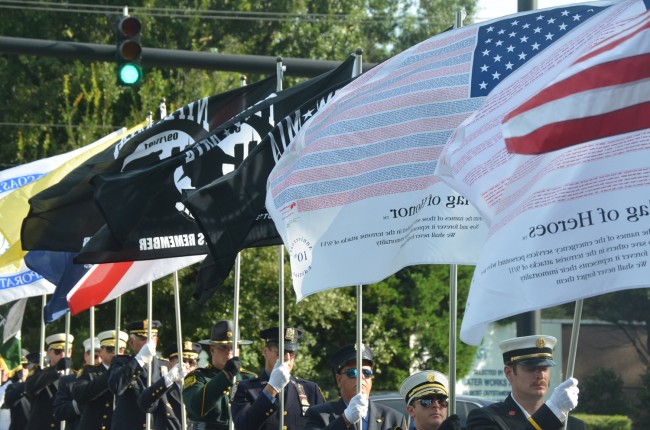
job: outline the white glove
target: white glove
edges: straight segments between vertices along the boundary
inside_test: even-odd
[[[150,364],[153,359],[155,355],[155,349],[156,345],[153,341],[149,341],[144,345],[135,357],[142,368],[146,364]]]
[[[168,388],[175,382],[182,383],[186,374],[185,368],[183,363],[179,363],[172,367],[164,376],[165,384]]]
[[[352,397],[348,406],[344,411],[344,414],[349,423],[355,423],[367,415],[369,401],[362,392]]]
[[[576,407],[578,403],[578,394],[579,392],[577,379],[573,378],[569,378],[556,387],[548,401],[546,402],[547,406],[551,409],[560,421],[564,422],[567,418],[568,412]]]
[[[279,392],[289,383],[290,377],[290,373],[288,364],[278,360],[275,365],[273,370],[269,378],[269,384],[275,391]]]

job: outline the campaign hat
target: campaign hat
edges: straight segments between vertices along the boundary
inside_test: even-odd
[[[196,342],[188,341],[183,341],[182,355],[183,359],[191,359],[198,360],[199,353],[201,352],[202,348],[200,344]],[[165,349],[162,354],[164,358],[169,359],[178,358],[178,351],[177,344],[175,343]]]
[[[219,344],[232,344],[234,339],[234,333],[233,322],[230,320],[221,320],[214,324],[211,330],[211,336],[208,342],[203,341],[200,343]],[[238,344],[242,345],[251,344],[253,341],[242,339],[237,335],[238,340]]]
[[[503,355],[504,364],[509,365],[518,364],[533,367],[548,367],[557,365],[553,358],[553,349],[557,342],[556,337],[545,335],[533,335],[531,336],[517,337],[500,342],[499,346]]]
[[[115,347],[116,337],[115,330],[108,330],[102,332],[98,334],[99,345],[106,347]],[[128,334],[123,331],[119,331],[119,348],[125,348],[128,340]]]
[[[357,354],[357,344],[349,344],[343,346],[336,351],[331,358],[330,363],[335,374],[339,373],[342,368],[349,363],[356,362]],[[368,345],[362,344],[362,361],[369,361],[371,366],[374,364],[373,353],[372,349]]]
[[[284,327],[284,351],[298,351],[298,343],[303,336],[303,331],[300,329],[292,327]],[[265,340],[267,345],[278,346],[280,337],[279,334],[279,327],[273,327],[262,330],[259,335]]]
[[[65,349],[66,333],[57,333],[46,337],[45,341],[48,349]],[[68,334],[68,341],[69,343],[68,347],[72,347],[71,346],[74,340],[74,336],[72,334]]]
[[[152,335],[157,335],[158,330],[161,326],[161,322],[157,320],[152,320],[150,325],[148,320],[146,319],[141,321],[135,321],[128,324],[125,328],[129,335],[133,334],[144,338],[148,337],[149,326],[151,326]]]
[[[449,396],[449,385],[447,377],[440,372],[433,370],[422,370],[411,375],[403,381],[399,389],[400,395],[404,398],[407,405],[413,400],[417,399],[425,395],[434,394]]]

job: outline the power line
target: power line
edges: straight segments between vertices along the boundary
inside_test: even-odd
[[[146,16],[168,18],[203,19],[258,21],[296,21],[334,23],[347,22],[345,23],[365,24],[385,22],[398,23],[406,18],[397,18],[389,15],[359,16],[347,14],[295,13],[277,12],[234,11],[218,10],[206,10],[178,8],[132,7],[132,11],[139,16]],[[124,7],[118,6],[45,2],[31,1],[0,0],[0,9],[14,9],[47,12],[121,15]],[[433,24],[444,24],[431,22],[428,18],[411,15],[407,17],[420,23]]]

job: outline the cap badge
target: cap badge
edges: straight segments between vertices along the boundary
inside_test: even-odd
[[[183,349],[188,350],[192,350],[192,342],[190,341],[185,341],[183,344]]]
[[[295,340],[295,332],[294,328],[290,328],[292,327],[288,328],[287,327],[286,332],[285,339],[291,342],[294,342]]]
[[[427,373],[426,379],[427,377],[427,381],[431,382],[435,382],[435,375],[431,373],[429,373],[428,375]]]
[[[233,336],[233,335],[232,331],[228,331],[227,330],[226,335],[228,338],[232,338]]]
[[[144,320],[143,323],[143,328],[144,330],[148,330],[148,320]]]
[[[537,348],[544,348],[545,346],[545,342],[543,338],[539,338],[536,340],[536,344]]]

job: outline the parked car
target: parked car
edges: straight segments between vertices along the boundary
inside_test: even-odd
[[[461,422],[461,427],[465,430],[467,416],[471,410],[494,403],[494,401],[474,396],[457,395],[456,398],[456,413],[459,417]],[[378,393],[371,393],[370,398],[373,402],[380,403],[386,406],[388,406],[402,413],[406,416],[409,426],[412,429],[413,424],[408,415],[404,398],[397,392],[380,392]]]

